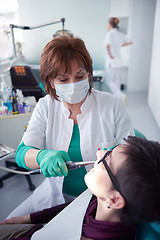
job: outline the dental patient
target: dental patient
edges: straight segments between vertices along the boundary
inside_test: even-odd
[[[137,224],[141,222],[149,222],[160,221],[160,191],[157,189],[160,189],[160,143],[140,138],[129,136],[125,143],[114,147],[106,151],[102,150],[97,151],[97,160],[94,167],[85,176],[85,181],[88,189],[67,206],[67,203],[21,217],[15,217],[1,222],[0,229],[0,239],[31,239],[35,240],[48,239],[63,240],[67,239],[72,240],[89,240],[94,239],[99,240],[103,239],[122,240],[130,240],[135,239]]]

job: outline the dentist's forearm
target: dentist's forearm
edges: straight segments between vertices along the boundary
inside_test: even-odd
[[[27,167],[31,169],[35,169],[39,168],[39,166],[36,159],[37,155],[40,150],[35,149],[31,149],[27,151],[25,155],[25,163]]]

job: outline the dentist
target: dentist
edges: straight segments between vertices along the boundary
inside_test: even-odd
[[[84,177],[86,173],[91,167],[89,166],[80,168],[73,171],[68,171],[66,164],[67,161],[84,161],[95,160],[96,156],[96,152],[98,148],[107,148],[123,142],[123,138],[134,134],[131,122],[125,106],[121,99],[107,92],[102,92],[92,89],[93,80],[92,75],[92,60],[87,50],[83,41],[79,38],[62,35],[54,38],[44,48],[41,56],[40,69],[41,77],[45,84],[45,89],[48,94],[44,97],[40,99],[36,106],[16,153],[16,160],[18,165],[27,169],[35,169],[40,168],[43,174],[46,178],[42,184],[34,191],[34,193],[9,215],[9,217],[20,216],[65,202],[71,201],[82,193],[87,187],[84,181]]]

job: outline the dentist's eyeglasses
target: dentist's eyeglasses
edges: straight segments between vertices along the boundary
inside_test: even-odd
[[[113,174],[109,166],[108,165],[106,159],[105,161],[106,157],[108,157],[110,155],[114,148],[118,146],[117,144],[116,146],[115,146],[110,150],[107,151],[104,155],[98,162],[98,164],[101,162],[103,162],[105,168],[108,174],[115,189],[123,196],[122,192],[120,188],[120,186],[116,178]]]

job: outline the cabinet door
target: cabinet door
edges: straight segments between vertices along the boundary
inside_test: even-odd
[[[28,114],[19,114],[12,116],[10,116],[0,117],[0,143],[2,143],[15,149],[17,149],[18,146],[20,142],[26,127],[31,116],[31,113],[26,113]]]

